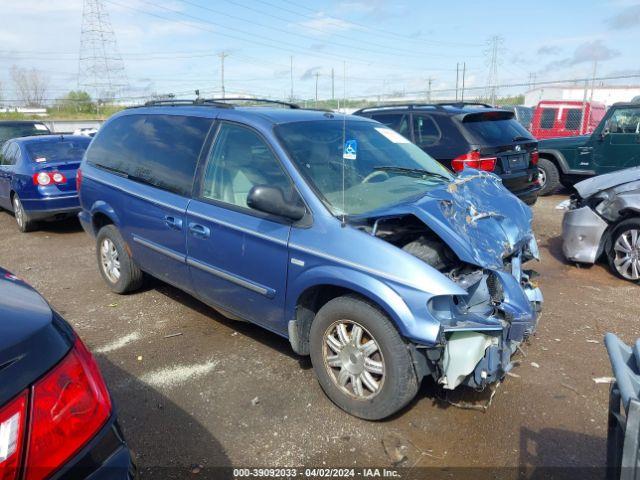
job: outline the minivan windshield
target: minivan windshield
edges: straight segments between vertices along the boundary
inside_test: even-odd
[[[32,161],[40,163],[43,162],[59,162],[63,161],[72,162],[80,162],[90,142],[90,138],[75,140],[61,140],[57,138],[50,141],[40,141],[27,144],[26,148],[28,151]]]
[[[337,120],[295,122],[278,125],[275,129],[280,140],[290,157],[309,182],[321,196],[334,215],[360,215],[418,198],[434,188],[454,179],[448,170],[404,137],[382,124],[365,121]]]

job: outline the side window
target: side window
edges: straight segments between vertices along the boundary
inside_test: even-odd
[[[123,174],[135,181],[146,183],[183,196],[190,196],[196,167],[199,155],[212,122],[210,118],[155,114],[122,116],[116,119],[103,128],[91,144],[87,154],[87,160],[90,164]]]
[[[201,196],[207,199],[215,200],[242,207],[247,208],[247,196],[253,187],[259,185],[266,185],[280,188],[287,199],[292,199],[294,194],[293,185],[270,149],[258,135],[250,129],[232,124],[224,123],[220,126],[215,142],[208,159],[202,185]]]
[[[410,134],[409,121],[408,115],[404,114],[395,113],[384,113],[382,114],[373,114],[371,117],[372,119],[377,121],[396,131],[405,137],[410,138]]]
[[[640,108],[620,108],[614,112],[608,122],[609,132],[613,134],[635,134],[640,133]]]
[[[441,132],[432,117],[425,115],[414,115],[413,118],[415,142],[419,147],[427,147],[438,143],[441,137]]]
[[[19,153],[19,149],[15,143],[6,143],[3,147],[0,153],[0,165],[4,166],[8,166],[15,165],[17,161],[17,158]]]
[[[542,109],[540,124],[540,128],[545,129],[551,129],[554,127],[555,119],[557,113],[557,109],[545,108],[547,109]]]
[[[581,125],[582,119],[582,110],[578,108],[579,109],[568,109],[565,124],[565,129],[572,130],[579,130]]]

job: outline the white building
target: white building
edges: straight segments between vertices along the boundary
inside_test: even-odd
[[[534,88],[526,92],[524,103],[527,106],[535,107],[539,101],[548,100],[583,101],[585,98],[585,87],[576,85],[575,86],[557,85],[546,85]],[[629,102],[635,97],[640,95],[640,86],[608,86],[600,85],[593,88],[593,101],[604,103],[607,107],[617,102]],[[592,93],[590,86],[586,90],[586,99],[590,101]]]

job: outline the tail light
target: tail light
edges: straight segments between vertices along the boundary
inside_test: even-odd
[[[452,160],[452,167],[454,171],[459,172],[463,170],[466,167],[472,168],[485,171],[494,171],[498,157],[481,157],[479,150],[474,150],[470,152],[457,157]]]
[[[25,434],[25,426],[27,407],[27,392],[24,392],[10,403],[6,406],[0,409],[0,480],[15,480],[18,475],[22,450],[22,445]]]
[[[93,357],[78,337],[69,354],[52,370],[34,385],[31,402],[30,427],[26,458],[26,478],[33,480],[42,480],[60,467],[83,447],[107,421],[111,413],[111,401],[106,386]]]
[[[79,193],[82,182],[82,171],[79,167],[76,173],[76,189]]]
[[[62,173],[53,171],[55,172],[40,172],[33,175],[33,184],[41,186],[46,186],[52,184],[64,184],[68,181]]]
[[[530,160],[532,165],[535,166],[538,164],[539,158],[539,152],[536,150],[535,150],[530,153]]]

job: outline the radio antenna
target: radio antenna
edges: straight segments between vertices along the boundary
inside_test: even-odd
[[[342,107],[343,109],[343,113],[342,120],[343,118],[342,133],[342,144],[343,148],[342,153],[342,227],[346,227],[346,217],[347,213],[346,211],[345,188],[345,167],[346,169],[345,160],[346,134],[346,60],[343,63],[343,103]]]

